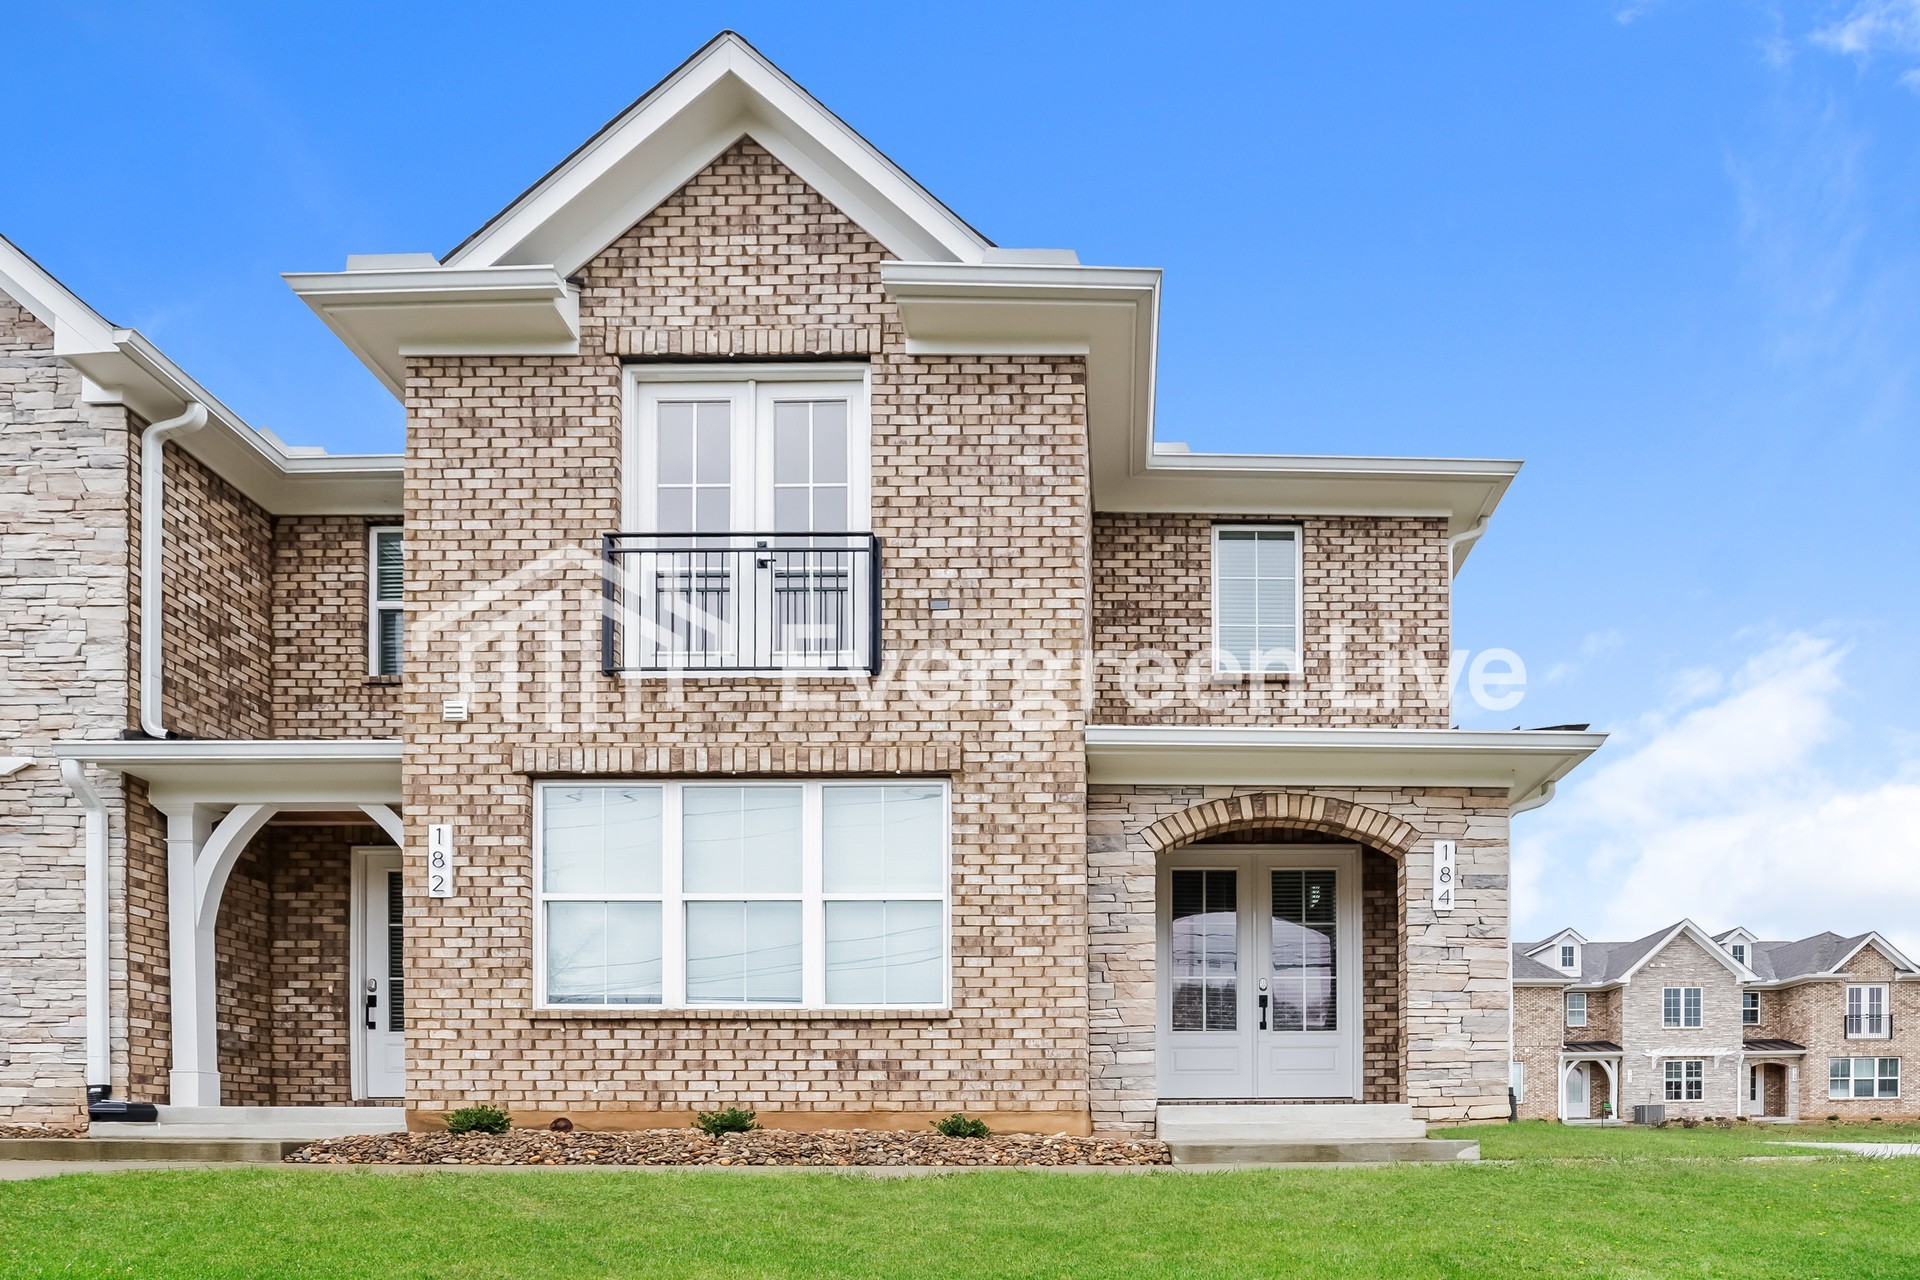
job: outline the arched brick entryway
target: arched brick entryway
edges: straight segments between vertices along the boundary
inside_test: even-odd
[[[1212,799],[1159,819],[1141,831],[1140,836],[1154,853],[1225,834],[1257,828],[1308,830],[1355,841],[1402,860],[1421,835],[1411,824],[1384,812],[1334,798],[1297,792],[1269,791]]]

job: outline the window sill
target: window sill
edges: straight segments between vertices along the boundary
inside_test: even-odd
[[[856,1008],[834,1009],[810,1008],[664,1008],[653,1005],[615,1008],[538,1007],[530,1010],[529,1017],[533,1023],[578,1021],[605,1022],[676,1021],[695,1022],[742,1022],[929,1021],[949,1020],[954,1014],[950,1007],[928,1008]]]

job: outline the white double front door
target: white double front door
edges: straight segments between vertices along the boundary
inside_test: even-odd
[[[1163,856],[1158,872],[1158,1068],[1160,1097],[1172,1099],[1239,1098],[1352,1099],[1361,1097],[1360,850],[1348,844],[1188,848]]]

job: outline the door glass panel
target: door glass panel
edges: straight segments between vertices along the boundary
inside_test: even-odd
[[[1337,1030],[1336,913],[1336,874],[1331,869],[1277,869],[1272,871],[1271,980],[1273,1003],[1271,1026],[1275,1032]]]
[[[1171,874],[1171,1028],[1175,1031],[1232,1031],[1237,1028],[1238,978],[1237,875],[1233,870],[1175,869]]]
[[[387,872],[388,1030],[392,1032],[404,1032],[404,1001],[403,968],[404,939],[403,926],[404,911],[402,874],[397,871]]]

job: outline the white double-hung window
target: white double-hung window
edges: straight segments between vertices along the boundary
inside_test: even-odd
[[[370,625],[369,630],[370,673],[375,676],[399,675],[403,667],[404,587],[403,530],[398,527],[375,527],[370,531],[369,578]]]
[[[1587,992],[1567,992],[1565,998],[1565,1025],[1572,1028],[1586,1027],[1588,1021]]]
[[[544,782],[536,788],[539,1003],[545,1006],[624,1007],[930,1008],[947,1003],[949,853],[946,785],[935,781],[740,782],[736,783]]]
[[[628,371],[623,539],[616,548],[626,598],[623,667],[645,670],[842,670],[870,665],[876,565],[869,506],[870,438],[866,367],[841,365],[636,366]]]
[[[1213,671],[1219,675],[1296,674],[1302,670],[1301,530],[1295,525],[1216,525],[1213,529]]]
[[[1699,987],[1665,987],[1662,996],[1663,1026],[1667,1028],[1700,1028],[1703,1024],[1703,989]]]

